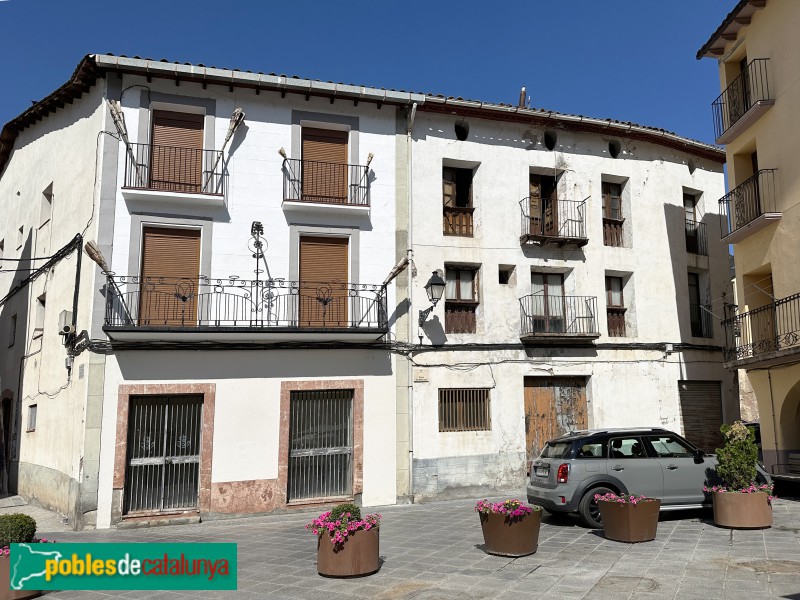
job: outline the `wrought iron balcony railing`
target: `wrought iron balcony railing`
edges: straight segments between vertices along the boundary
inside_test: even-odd
[[[715,138],[718,143],[728,143],[730,135],[726,136],[736,124],[756,106],[765,110],[775,102],[770,87],[767,70],[769,58],[753,59],[741,74],[735,79],[731,83],[712,104],[714,120]]]
[[[388,330],[386,286],[336,282],[287,281],[282,279],[264,280],[243,280],[236,277],[216,278],[205,277],[193,278],[122,276],[113,275],[108,277],[105,325],[106,329],[166,328],[171,329],[258,329],[262,330],[343,329],[355,331]]]
[[[691,253],[704,256],[708,256],[708,246],[707,239],[706,224],[692,220],[685,219],[685,234],[686,250]]]
[[[777,214],[777,199],[775,179],[775,169],[764,169],[758,171],[719,200],[722,222],[722,235],[723,239],[748,225],[763,215],[772,214]]]
[[[127,154],[125,166],[124,187],[131,189],[154,190],[183,193],[218,195],[222,196],[225,192],[224,157],[222,151],[146,144],[131,144],[131,150]]]
[[[547,296],[540,294],[535,294],[520,298],[521,322],[521,338],[590,338],[599,337],[599,332],[597,318],[597,297],[581,296]]]
[[[776,301],[767,305],[734,316],[722,322],[725,332],[724,361],[730,361],[746,359],[774,352],[790,350],[800,351],[800,293]]]
[[[558,245],[573,244],[582,246],[588,243],[585,228],[585,214],[586,200],[580,201],[575,201],[556,199],[548,199],[544,200],[536,198],[532,202],[530,197],[525,197],[520,201],[521,213],[521,243],[533,242],[540,244],[554,243]]]
[[[712,338],[713,336],[712,320],[709,306],[701,304],[690,303],[690,318],[691,334],[693,337]]]
[[[369,192],[369,166],[353,165],[294,159],[285,159],[283,164],[284,186],[284,200],[302,202],[358,206],[368,207],[370,203]]]

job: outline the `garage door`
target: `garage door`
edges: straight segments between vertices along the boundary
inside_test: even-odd
[[[723,420],[722,414],[721,381],[679,381],[679,392],[683,432],[685,438],[703,450],[712,453],[723,444],[720,430]]]

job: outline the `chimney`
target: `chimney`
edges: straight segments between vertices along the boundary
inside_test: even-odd
[[[526,90],[525,86],[523,86],[520,91],[518,107],[521,108],[525,108],[526,106]]]

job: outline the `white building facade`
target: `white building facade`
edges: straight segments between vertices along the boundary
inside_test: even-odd
[[[422,307],[427,298],[423,287],[434,270],[444,274],[447,291],[418,333],[422,345],[413,356],[413,494],[415,498],[477,493],[484,488],[519,488],[529,460],[549,438],[577,429],[634,426],[662,426],[680,433],[712,452],[722,422],[738,417],[735,381],[720,365],[722,334],[719,326],[727,284],[727,249],[715,239],[720,224],[716,199],[724,189],[721,154],[712,147],[638,126],[451,99],[430,98],[414,122],[412,247],[418,275],[413,284],[413,305]]]

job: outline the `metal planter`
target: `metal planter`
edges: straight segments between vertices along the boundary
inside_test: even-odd
[[[772,526],[772,510],[768,494],[763,492],[752,493],[714,492],[712,496],[714,517],[715,524],[722,527],[747,529],[768,528]]]
[[[332,544],[326,531],[318,537],[317,568],[320,575],[331,577],[349,577],[369,575],[378,571],[380,567],[379,554],[379,528],[375,527],[369,530],[359,530],[350,534],[344,544]]]
[[[521,517],[508,517],[504,514],[494,513],[485,514],[479,513],[485,546],[484,550],[489,554],[512,557],[519,557],[535,553],[538,547],[538,541],[542,514],[542,510],[535,510],[528,515]]]

